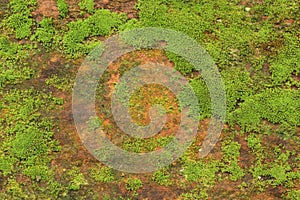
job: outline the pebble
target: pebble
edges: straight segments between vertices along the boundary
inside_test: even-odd
[[[38,183],[41,179],[41,176],[36,176],[36,180]]]

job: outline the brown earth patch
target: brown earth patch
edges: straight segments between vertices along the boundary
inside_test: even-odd
[[[255,162],[255,158],[248,146],[247,142],[244,137],[239,134],[235,137],[235,140],[241,145],[240,152],[239,162],[239,166],[244,169],[249,169],[250,167],[253,163],[254,160]]]
[[[135,9],[135,6],[137,2],[137,0],[94,0],[95,6],[94,8],[97,9],[108,9],[113,12],[121,13],[125,13],[129,19],[138,17],[138,10]],[[80,12],[81,12],[79,7],[78,4],[81,1],[79,0],[71,0],[67,2],[69,6],[69,16],[76,19],[78,18],[82,18],[81,14],[80,16]],[[85,15],[87,16],[91,15],[89,14]]]
[[[137,0],[95,0],[95,7],[96,9],[101,8],[108,9],[114,12],[125,13],[127,14],[128,18],[137,18],[137,11],[135,8],[135,6],[137,2]]]
[[[59,16],[59,12],[57,8],[56,1],[54,0],[39,0],[38,2],[37,9],[31,13],[39,22],[43,17],[43,16],[48,17],[57,18]]]

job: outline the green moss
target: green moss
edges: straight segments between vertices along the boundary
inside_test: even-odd
[[[87,185],[88,183],[83,174],[81,173],[80,172],[78,168],[77,167],[73,167],[70,171],[67,172],[67,174],[70,180],[68,188],[71,190],[78,190],[82,187],[81,186]]]
[[[21,13],[17,13],[12,15],[8,18],[8,25],[15,30],[15,35],[17,39],[20,39],[27,38],[32,35],[31,31],[31,27],[33,24],[33,20],[28,16]]]
[[[121,14],[119,14],[113,13],[108,10],[103,9],[99,9],[101,10],[98,10],[91,16],[87,19],[86,20],[86,21],[91,29],[91,33],[90,31],[91,36],[103,36],[111,34],[115,28],[116,28],[124,22],[125,18],[125,16]]]
[[[182,73],[184,75],[186,75],[194,71],[195,71],[195,67],[190,63],[183,58],[171,52],[166,52],[166,54],[169,60],[175,64],[175,69]]]
[[[292,200],[296,200],[300,199],[300,190],[291,190],[290,192],[289,190],[286,196],[282,196],[285,198],[283,199]]]
[[[0,166],[5,176],[12,172],[24,174],[32,178],[34,182],[42,181],[47,182],[54,179],[54,177],[51,171],[47,166],[55,152],[60,149],[58,143],[53,138],[53,124],[51,120],[42,116],[41,113],[47,114],[54,104],[53,99],[54,98],[49,95],[31,90],[12,90],[5,93],[2,100],[4,103],[1,109],[6,112],[0,115],[6,117],[0,122],[5,124],[5,126],[0,126],[1,138],[2,139],[0,152],[6,152],[0,156]]]
[[[25,46],[17,44],[16,42],[11,42],[8,38],[4,36],[0,36],[0,89],[4,89],[6,87],[10,85],[13,85],[21,83],[25,80],[29,79],[35,74],[34,70],[27,66],[26,63],[22,63],[21,64],[20,59],[27,58],[28,56],[28,51],[25,47]]]
[[[227,102],[227,111],[230,112],[236,109],[236,108],[239,104],[241,102],[245,101],[253,92],[251,88],[252,84],[252,81],[248,72],[237,69],[230,69],[222,71],[222,77],[225,85]]]
[[[184,200],[200,200],[207,199],[205,200],[209,199],[209,195],[207,190],[202,188],[198,186],[196,188],[186,193],[181,194],[181,196],[182,196]]]
[[[249,161],[239,160],[241,144],[230,140],[222,143],[223,159],[216,161],[196,160],[194,150],[198,149],[198,141],[179,161],[183,166],[183,171],[176,175],[173,169],[177,169],[178,163],[170,170],[163,169],[152,174],[151,180],[166,187],[177,187],[184,193],[178,198],[189,199],[224,199],[229,192],[224,193],[213,187],[218,180],[217,174],[221,177],[229,175],[230,181],[235,181],[241,191],[229,197],[237,198],[236,194],[244,193],[240,198],[251,199],[256,192],[283,191],[282,198],[291,199],[299,199],[298,185],[300,181],[298,148],[299,104],[299,33],[298,29],[299,3],[295,0],[266,0],[263,4],[255,2],[243,6],[239,0],[228,1],[224,0],[215,1],[201,0],[184,1],[176,0],[139,0],[136,7],[139,18],[126,21],[125,13],[120,15],[106,10],[94,10],[94,1],[88,0],[80,1],[79,5],[83,11],[92,15],[81,15],[82,19],[72,22],[74,13],[68,17],[68,5],[65,0],[57,0],[57,5],[60,15],[59,19],[44,18],[41,22],[36,22],[31,13],[36,9],[36,0],[11,0],[8,4],[9,9],[0,8],[0,93],[0,168],[1,190],[0,199],[97,199],[92,188],[82,187],[88,183],[83,175],[76,166],[57,179],[54,174],[61,174],[64,163],[57,163],[57,172],[49,168],[51,160],[60,148],[53,136],[55,130],[53,117],[49,110],[63,103],[62,99],[53,97],[48,90],[57,89],[61,92],[69,92],[70,84],[69,77],[52,74],[46,79],[46,84],[54,88],[36,84],[39,75],[43,75],[44,65],[41,69],[30,60],[36,52],[34,45],[41,44],[49,51],[60,45],[62,50],[69,56],[73,58],[84,56],[98,44],[97,40],[98,36],[108,36],[122,30],[148,26],[164,27],[179,31],[192,37],[207,50],[217,65],[226,87],[228,122],[234,128],[241,127],[245,139],[249,148]],[[211,112],[209,93],[201,76],[197,77],[193,66],[184,59],[169,52],[165,53],[178,71],[190,78],[190,83],[199,101],[201,113],[201,119],[209,117]],[[144,152],[153,151],[168,144],[173,137],[159,137],[143,140],[126,137],[120,147],[133,152]],[[112,169],[105,167],[94,167],[89,175],[95,182],[92,187],[111,185],[115,189],[114,173]],[[139,179],[129,178],[125,185],[129,191],[122,197],[117,190],[112,189],[106,199],[127,199],[145,184]],[[266,132],[283,136],[284,145],[271,149],[276,141],[264,138]],[[157,40],[157,36],[151,36],[132,44],[149,44]],[[100,122],[95,118],[88,123],[91,129],[99,128]],[[68,24],[67,26],[56,30],[53,25],[53,21],[57,24]],[[153,97],[155,103],[167,103],[168,99],[161,99]],[[190,93],[182,93],[182,98],[188,99]],[[127,85],[122,85],[119,89],[120,94]],[[294,148],[294,153],[283,150]],[[245,6],[251,7],[250,11],[245,11]],[[253,162],[251,168],[247,169],[249,162]],[[37,92],[38,88],[43,88],[44,92]],[[26,185],[22,184],[19,180],[26,180]],[[122,70],[131,66],[124,64]],[[182,181],[174,178],[182,177]],[[112,125],[108,130],[113,131]]]
[[[247,99],[244,103],[240,104],[240,108],[237,109],[229,115],[229,119],[228,121],[232,124],[236,123],[241,126],[243,130],[248,131],[255,130],[259,130],[261,120],[265,119],[270,122],[275,123],[286,124],[290,126],[299,126],[300,120],[297,114],[300,108],[299,100],[300,94],[298,90],[285,90],[273,89],[269,89],[261,93],[251,97]]]
[[[31,177],[32,180],[41,181],[49,181],[52,176],[53,176],[53,172],[46,166],[42,165],[34,165],[36,166],[31,166],[27,168],[23,171],[23,174],[28,176]]]
[[[298,75],[300,72],[300,63],[299,65],[300,50],[299,48],[300,42],[296,35],[297,34],[286,33],[282,36],[284,36],[285,47],[279,54],[275,60],[271,63],[270,70],[272,74],[272,78],[274,85],[281,85],[284,83],[288,84],[288,86],[295,85],[299,87],[299,82],[295,81],[292,77],[292,75]]]
[[[88,24],[81,20],[77,20],[79,21],[69,23],[68,25],[69,31],[64,35],[63,39],[64,49],[66,53],[76,56],[76,53],[83,51],[84,52],[83,48],[84,50],[83,40],[89,36],[90,32],[90,28]]]
[[[293,166],[294,168],[296,163],[291,164],[290,160],[293,153],[287,150],[284,154],[281,149],[281,148],[278,147],[274,149],[274,153],[273,158],[275,155],[275,160],[272,162],[263,162],[262,160],[258,160],[252,167],[251,165],[250,172],[251,172],[257,187],[261,187],[263,185],[265,189],[268,186],[276,187],[280,185],[284,185],[285,188],[293,188],[295,183],[299,179],[299,175],[297,172],[293,171]],[[259,182],[263,184],[262,185],[257,183]],[[265,157],[267,157],[268,156],[266,154]],[[269,155],[268,155],[269,158],[271,156]]]
[[[54,27],[53,26],[52,18],[44,18],[38,23],[38,27],[35,32],[35,36],[38,42],[42,43],[43,46],[47,48],[51,48],[53,45],[55,32],[56,32]]]
[[[85,10],[89,13],[93,13],[94,12],[94,8],[95,4],[94,5],[94,0],[81,0],[78,4],[81,10]]]
[[[14,85],[20,83],[21,83],[25,80],[27,80],[31,78],[34,73],[34,72],[31,68],[18,66],[12,63],[0,63],[0,90],[8,85]]]
[[[0,157],[0,170],[3,175],[6,176],[14,171],[14,166],[17,161],[17,159],[16,158],[5,155],[2,154]]]
[[[236,142],[228,141],[226,141],[222,143],[222,154],[223,154],[222,158],[223,162],[221,163],[220,164],[222,173],[223,172],[225,172],[230,174],[230,178],[232,181],[236,181],[244,177],[245,173],[244,171],[238,164],[240,154],[239,149],[240,151],[240,144]]]
[[[192,88],[195,94],[198,99],[199,108],[200,114],[200,120],[204,119],[211,116],[211,105],[210,94],[206,85],[202,78],[196,78],[190,81],[190,85]],[[189,95],[185,93],[181,94],[178,95],[182,95],[182,99],[186,100],[185,99],[189,98]],[[196,110],[193,112],[197,111],[197,109],[193,109],[193,107],[191,107],[191,111]],[[182,104],[184,107],[185,103],[185,102],[183,102]]]
[[[152,178],[151,177],[152,181],[153,181],[159,184],[160,185],[168,186],[172,184],[171,180],[170,179],[170,174],[166,169],[162,169],[162,170],[157,171],[153,173]]]
[[[13,58],[15,54],[16,54],[18,49],[18,45],[17,44],[10,41],[9,40],[7,37],[1,35],[0,38],[0,52],[1,60],[3,60],[4,62],[4,60]]]
[[[119,26],[119,31],[124,31],[131,30],[137,28],[141,28],[141,25],[140,20],[139,22],[136,18],[132,18],[132,19],[126,21],[126,22]]]
[[[168,144],[169,144],[171,140],[175,137],[171,136],[163,137],[159,137],[143,139],[129,137],[126,136],[123,143],[122,148],[126,149],[125,150],[138,153],[143,152],[148,152],[153,151],[157,148],[162,148]]]
[[[183,166],[183,170],[182,172],[186,179],[186,180],[190,181],[194,181],[200,183],[205,186],[205,187],[214,185],[216,178],[216,173],[219,169],[217,163],[218,162],[213,161],[205,162],[201,160],[199,161],[192,161],[188,162]]]
[[[98,118],[100,117],[90,117],[88,121],[87,120],[87,124],[89,131],[94,131],[96,129],[100,128],[103,122]]]
[[[48,148],[47,143],[52,134],[50,134],[44,135],[44,133],[38,129],[34,127],[30,127],[28,128],[23,130],[23,133],[20,133],[16,135],[15,139],[11,142],[12,148],[12,152],[17,158],[22,159],[27,159],[32,156],[41,156],[41,155],[46,153]]]
[[[36,5],[37,5],[37,0],[10,0],[9,3],[9,8],[11,9],[12,13],[20,13],[28,15],[30,14],[30,12],[34,10]]]
[[[57,2],[57,6],[60,16],[63,18],[67,15],[68,11],[68,5],[65,0],[56,0]]]
[[[31,11],[33,11],[36,5],[36,0],[25,1],[23,0],[14,0],[10,1],[9,6],[10,10],[12,13],[6,20],[5,18],[5,23],[6,25],[14,30],[16,38],[19,39],[27,38],[32,35],[31,31],[31,28],[33,24],[33,20],[31,17]]]
[[[11,197],[15,199],[27,199],[31,197],[23,190],[21,186],[15,179],[11,178],[9,179],[8,180],[8,184],[7,182],[6,190],[7,194],[9,194],[11,199]]]
[[[50,86],[52,86],[60,90],[66,92],[64,91],[68,91],[72,88],[71,83],[70,77],[60,77],[55,74],[51,75],[49,78],[48,77],[45,81],[46,84]]]
[[[97,181],[105,183],[112,182],[114,179],[114,174],[112,169],[108,167],[101,167],[100,166],[93,168],[91,171],[90,176]]]
[[[128,178],[126,182],[126,189],[129,191],[137,192],[135,191],[143,187],[142,181],[140,179],[136,178]]]
[[[259,160],[260,162],[263,157],[263,151],[261,143],[261,139],[260,139],[259,135],[258,135],[251,133],[246,139],[246,140],[248,144],[248,146],[251,150],[256,156],[256,157],[258,160],[258,162]]]
[[[191,160],[187,160],[184,164],[182,170],[180,170],[182,175],[184,175],[185,179],[190,182],[195,182],[197,183],[196,187],[187,192],[181,194],[182,198],[187,200],[196,199],[198,200],[203,199],[208,199],[208,190],[212,188],[215,184],[217,180],[217,176],[216,175],[219,170],[218,163],[218,161],[210,160],[205,160],[207,161],[202,160],[196,161]]]
[[[68,23],[68,32],[63,36],[64,51],[72,57],[77,57],[89,53],[95,46],[99,44],[97,41],[91,44],[86,44],[85,39],[92,36],[104,36],[112,33],[113,29],[120,25],[122,23],[124,16],[112,13],[108,10],[102,9],[96,11],[93,15],[88,18],[84,20],[80,20],[73,22]]]
[[[266,0],[264,4],[256,4],[255,3],[254,8],[257,13],[258,14],[268,16],[268,20],[273,20],[277,22],[277,23],[284,22],[284,20],[289,19],[289,17],[296,17],[299,10],[298,11],[297,1],[279,0],[271,1],[273,0]],[[285,9],[282,8],[282,5],[286,5]]]

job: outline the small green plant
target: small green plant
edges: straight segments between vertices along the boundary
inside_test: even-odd
[[[94,0],[81,0],[78,5],[79,5],[79,6],[81,10],[85,10],[89,13],[93,13],[94,12],[94,8],[95,4],[94,5]]]
[[[135,152],[137,153],[144,152],[154,151],[157,147],[162,148],[168,144],[169,144],[172,139],[174,139],[174,136],[160,137],[150,138],[144,139],[128,137],[126,136],[125,138],[122,146],[125,150]]]
[[[200,113],[200,120],[210,117],[211,113],[211,102],[210,95],[208,89],[206,85],[201,77],[196,77],[198,78],[193,79],[190,81],[190,85],[192,88],[198,100],[199,109]],[[185,99],[189,98],[189,90],[184,90],[183,92],[179,93],[183,100],[181,104],[183,108],[184,107],[187,106],[191,106],[191,112],[195,115],[198,113],[194,113],[198,110],[192,107],[195,105],[189,105],[188,100],[187,103]]]
[[[92,169],[90,174],[92,178],[96,180],[97,181],[104,182],[102,183],[112,182],[114,179],[114,174],[112,169],[108,167],[98,167],[100,166],[96,167]]]
[[[154,174],[152,176],[152,181],[153,181],[159,184],[159,185],[163,185],[167,186],[172,184],[170,178],[170,173],[169,173],[164,169],[165,170],[161,170],[154,172]]]
[[[238,165],[238,162],[240,154],[239,150],[240,148],[240,144],[236,142],[230,141],[225,141],[224,143],[223,141],[222,148],[223,158],[221,159],[224,161],[220,163],[221,170],[222,172],[226,172],[230,174],[230,178],[232,181],[236,181],[242,178],[245,174],[244,170]]]
[[[288,139],[286,138],[290,138],[296,135],[297,133],[297,128],[294,126],[290,126],[290,125],[286,123],[282,123],[276,131],[277,134],[282,137]]]
[[[139,21],[135,18],[131,18],[133,19],[128,20],[124,23],[121,26],[120,24],[119,30],[122,31],[126,31],[138,28],[142,28],[141,27],[140,21]]]
[[[28,15],[30,12],[34,10],[36,5],[37,5],[37,0],[27,0],[29,1],[23,0],[12,0],[10,1],[9,2],[9,8],[11,9],[12,13],[20,13]]]
[[[25,80],[27,80],[31,78],[35,71],[28,67],[21,67],[13,63],[9,62],[6,63],[0,63],[0,89],[1,89],[8,85],[14,85],[20,83],[21,83]]]
[[[128,180],[126,182],[126,189],[129,191],[133,191],[134,193],[139,189],[143,187],[142,181],[140,179],[136,178],[128,178]]]
[[[0,36],[0,56],[1,60],[13,59],[15,55],[16,54],[18,49],[18,45],[17,44],[10,41],[9,40],[8,38],[4,36]]]
[[[65,0],[57,0],[57,4],[58,10],[60,14],[61,17],[63,18],[67,15],[68,11],[68,5]]]
[[[9,196],[12,197],[20,199],[28,198],[28,196],[23,190],[21,186],[15,179],[11,178],[9,178],[8,181],[6,189],[7,193],[11,195]]]
[[[37,28],[34,36],[32,37],[36,37],[38,42],[42,43],[43,46],[47,48],[50,48],[53,44],[53,38],[55,33],[55,29],[53,26],[52,22],[52,18],[46,18],[44,17],[38,24],[38,28]]]
[[[42,165],[34,165],[36,166],[31,166],[27,168],[23,171],[23,174],[28,176],[31,177],[32,180],[41,181],[46,181],[50,180],[51,176],[53,176],[53,172],[46,166]]]
[[[222,78],[224,82],[226,91],[227,105],[227,111],[230,112],[234,110],[235,110],[238,105],[238,102],[241,102],[248,98],[252,93],[252,88],[251,90],[252,82],[252,81],[248,72],[243,71],[235,69],[230,69],[222,71]]]
[[[54,74],[55,75],[52,75],[48,78],[47,78],[45,82],[46,84],[54,87],[58,89],[63,91],[67,91],[71,89],[70,82],[71,81],[67,78],[63,77],[58,77],[58,76]]]
[[[52,96],[47,94],[38,92],[31,89],[25,90],[12,89],[8,91],[2,96],[1,103],[1,112],[3,108],[7,112],[2,120],[3,115],[1,113],[1,125],[3,122],[6,126],[0,126],[1,137],[0,158],[0,167],[1,175],[7,176],[13,172],[16,173],[26,175],[32,179],[32,184],[42,181],[46,188],[48,186],[48,182],[54,179],[54,174],[48,167],[49,163],[54,152],[59,150],[59,145],[53,138],[53,124],[50,119],[41,116],[40,112],[47,114],[50,108],[54,106]],[[23,196],[22,188],[12,184],[11,186],[7,185],[6,192],[16,198],[22,199],[30,197]]]
[[[274,187],[281,185],[285,185],[283,187],[290,188],[294,187],[295,180],[299,179],[299,174],[296,172],[292,171],[292,166],[289,162],[292,152],[288,151],[287,150],[284,154],[282,151],[279,147],[274,149],[274,156],[277,158],[271,163],[263,163],[259,160],[255,165],[251,166],[250,171],[257,185],[259,181],[261,183],[262,183],[265,187],[269,185],[270,185]]]
[[[126,104],[128,104],[130,100],[130,96],[129,92],[127,92],[129,89],[128,83],[127,85],[126,82],[118,82],[115,86],[115,90],[113,92],[115,96],[116,96],[118,101],[125,107],[125,106],[129,106]]]
[[[7,19],[8,21],[8,25],[15,30],[15,35],[17,39],[20,39],[27,38],[32,35],[31,31],[31,27],[33,24],[33,20],[27,15],[25,15],[21,13],[15,13],[17,14],[13,14]]]
[[[102,9],[98,10],[93,14],[93,15],[86,19],[86,21],[88,24],[90,28],[91,32],[90,31],[91,36],[103,36],[111,34],[113,31],[115,29],[122,24],[125,20],[126,19],[124,15],[113,13],[108,10]]]
[[[199,200],[208,199],[209,197],[207,190],[203,189],[198,186],[199,187],[197,187],[189,192],[181,194],[181,196],[182,196],[184,200]]]
[[[291,200],[296,200],[300,199],[300,190],[290,190],[292,191],[288,191],[286,196],[283,196],[284,199]]]
[[[258,139],[258,136],[252,133],[247,137],[248,146],[249,148],[256,152],[257,151],[261,151],[261,141],[259,137]]]
[[[12,147],[11,151],[17,158],[22,159],[27,159],[31,157],[32,156],[41,156],[41,155],[46,153],[48,148],[47,141],[52,135],[53,134],[44,135],[41,131],[36,128],[32,127],[29,127],[26,132],[20,133],[17,134],[15,139],[12,142]]]
[[[66,121],[60,122],[59,109],[63,102],[61,98],[54,97],[50,94],[53,88],[56,96],[69,91],[70,87],[69,74],[75,74],[76,69],[66,71],[47,65],[47,59],[58,52],[43,52],[53,50],[60,45],[67,57],[58,61],[63,63],[69,58],[77,58],[86,54],[97,45],[99,38],[107,37],[122,30],[145,27],[158,27],[167,28],[181,32],[191,37],[205,49],[213,59],[224,81],[227,99],[227,122],[230,126],[223,135],[236,134],[228,130],[240,128],[241,134],[222,143],[222,153],[218,144],[209,156],[219,160],[196,158],[203,134],[199,132],[197,139],[177,164],[173,162],[170,169],[162,169],[152,174],[151,180],[158,184],[151,185],[170,192],[174,187],[184,192],[179,196],[169,197],[167,192],[162,198],[195,199],[223,199],[230,198],[251,199],[256,197],[258,192],[266,192],[260,195],[286,199],[300,200],[299,183],[300,178],[299,165],[299,120],[300,78],[299,17],[299,0],[277,0],[251,1],[243,6],[240,0],[220,0],[216,1],[202,0],[138,0],[136,7],[138,18],[126,19],[126,15],[102,9],[95,10],[95,0],[78,0],[80,10],[73,10],[78,7],[72,3],[72,13],[68,16],[68,0],[56,0],[60,16],[57,20],[45,17],[39,22],[42,9],[36,10],[37,0],[0,0],[0,180],[0,199],[137,199],[134,195],[143,185],[152,183],[142,183],[143,176],[137,175],[124,182],[128,193],[118,190],[119,182],[115,181],[114,170],[107,167],[93,167],[89,174],[90,178],[94,180],[93,187],[83,187],[88,182],[78,168],[68,169],[75,159],[70,163],[60,158],[76,158],[77,146],[64,145],[62,154],[58,158],[56,153],[60,148],[54,136],[65,144],[65,137],[60,134],[67,130],[63,126]],[[187,77],[199,101],[201,119],[209,118],[211,114],[210,95],[202,75],[184,58],[170,52],[164,52],[178,71]],[[139,153],[154,151],[168,144],[174,138],[157,136],[152,138],[140,139],[124,136],[118,145],[125,150]],[[133,36],[127,38],[132,45],[149,47],[158,40],[160,35],[150,35],[137,41]],[[100,112],[110,116],[105,92],[107,87],[104,75],[99,83],[104,90],[97,97],[104,105]],[[104,141],[103,148],[94,151],[104,160],[109,160],[116,151]],[[129,55],[128,65],[121,60],[120,75],[141,63],[134,63]],[[158,98],[155,93],[151,98],[152,102],[164,105],[168,113],[169,98]],[[102,123],[98,118],[91,118],[86,125],[91,131],[99,128]],[[142,95],[137,98],[131,98],[129,102],[130,108],[138,108],[140,112]],[[191,92],[185,91],[180,94],[183,98],[183,107],[188,105]],[[126,85],[115,85],[121,97],[126,97]],[[105,128],[109,134],[120,134],[110,122]],[[222,190],[233,182],[237,187],[233,194]],[[102,192],[109,194],[102,196],[95,187],[107,188],[111,186],[112,190]],[[173,155],[168,152],[162,155],[164,161],[172,161]],[[103,50],[102,46],[91,56],[95,61]],[[173,174],[179,167],[182,167],[179,174]],[[144,191],[140,198],[149,198]],[[193,49],[186,49],[187,53],[193,53]],[[119,5],[114,1],[109,7]],[[284,144],[274,148],[280,141]],[[88,166],[93,165],[87,158]],[[105,76],[110,77],[109,69]],[[167,45],[172,44],[168,41],[163,42]],[[185,46],[178,40],[178,45]],[[37,48],[40,43],[44,48]],[[45,73],[47,77],[44,85]],[[173,82],[178,80],[172,77]],[[249,160],[245,159],[249,155]]]
[[[13,172],[14,168],[14,165],[17,161],[17,159],[13,157],[2,155],[0,157],[0,169],[1,175],[2,173],[5,177],[6,176],[12,172]]]
[[[102,9],[96,11],[93,15],[88,18],[84,20],[80,20],[73,22],[68,23],[68,32],[64,35],[63,40],[64,48],[65,52],[75,58],[81,55],[89,53],[96,45],[86,45],[84,40],[91,36],[104,36],[110,34],[116,28],[123,23],[125,19],[123,15],[119,15],[115,13],[111,13],[109,10]]]
[[[90,32],[90,28],[88,24],[81,20],[77,20],[79,21],[69,23],[68,25],[69,31],[65,34],[63,38],[63,42],[65,50],[66,53],[76,56],[76,52],[78,55],[78,52],[84,48],[83,41],[83,40],[89,36]]]
[[[241,107],[237,109],[228,116],[230,124],[236,123],[240,125],[242,129],[248,132],[254,130],[258,131],[262,120],[266,119],[270,122],[284,124],[290,126],[295,126],[300,125],[300,119],[296,113],[299,107],[299,100],[300,94],[298,90],[282,89],[268,89],[263,92],[248,98],[239,106]]]
[[[261,144],[261,140],[258,135],[251,133],[246,139],[246,140],[248,144],[248,146],[256,156],[256,159],[257,157],[258,161],[260,161],[264,158],[263,153],[262,145]]]
[[[290,85],[298,85],[299,87],[299,82],[295,81],[291,76],[293,73],[296,74],[300,72],[300,65],[298,59],[300,55],[299,45],[300,45],[299,39],[297,38],[296,34],[286,33],[284,35],[285,47],[280,53],[277,57],[277,59],[272,62],[270,68],[271,73],[272,71],[272,76],[273,84],[276,85],[281,85],[285,83],[287,83]]]
[[[32,35],[31,34],[31,28],[33,24],[33,20],[31,17],[31,11],[33,11],[36,5],[36,0],[31,0],[27,1],[23,0],[13,0],[9,2],[9,7],[12,13],[7,19],[5,19],[6,24],[11,28],[15,30],[15,35],[17,39],[29,38],[28,37]]]
[[[216,178],[216,173],[219,169],[217,165],[217,162],[212,160],[213,161],[206,162],[201,160],[199,161],[189,161],[183,165],[182,173],[188,181],[194,181],[200,183],[205,187],[210,187],[214,185]]]
[[[85,179],[83,174],[81,173],[80,172],[78,168],[77,167],[73,167],[70,171],[67,172],[67,174],[70,178],[70,182],[68,188],[71,190],[79,190],[81,186],[88,185],[88,183],[86,179]]]

